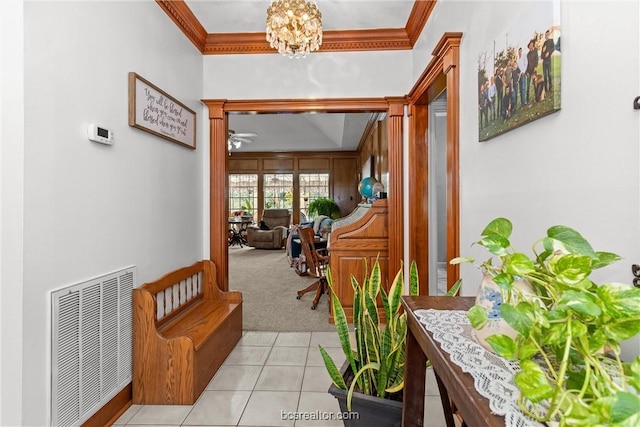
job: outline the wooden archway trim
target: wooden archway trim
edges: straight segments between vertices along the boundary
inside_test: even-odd
[[[388,98],[314,99],[277,99],[255,100],[231,100],[221,99],[201,100],[209,108],[210,134],[210,258],[217,266],[217,279],[219,287],[223,290],[228,290],[228,253],[227,242],[228,182],[227,113],[239,113],[314,112],[383,112],[389,115],[388,137],[389,153],[389,217],[390,227],[394,227],[401,232],[389,232],[389,259],[397,259],[398,267],[403,255],[402,212],[403,189],[402,184],[402,117],[407,97],[386,97]],[[390,267],[390,274],[398,272]]]
[[[428,230],[429,221],[428,208],[428,157],[426,132],[428,127],[428,104],[446,88],[447,94],[447,259],[452,259],[460,253],[459,153],[459,49],[462,33],[456,32],[449,32],[444,34],[432,53],[434,57],[414,85],[407,97],[409,101],[409,135],[408,158],[409,177],[408,195],[412,207],[409,213],[409,226],[412,236],[424,236],[410,239],[409,244],[409,259],[417,262],[420,283],[420,294],[424,295],[428,294],[429,263]],[[459,266],[447,265],[447,285],[449,289],[459,276]]]

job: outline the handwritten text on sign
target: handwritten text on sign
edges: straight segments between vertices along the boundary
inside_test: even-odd
[[[195,148],[195,113],[178,101],[153,86],[142,80],[137,76],[135,83],[135,126],[159,135],[184,145]]]

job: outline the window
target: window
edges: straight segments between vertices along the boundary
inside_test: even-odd
[[[264,174],[264,206],[266,209],[273,208],[281,208],[292,209],[293,205],[293,174]]]
[[[311,174],[300,174],[299,177],[300,199],[300,211],[305,214],[305,216],[309,217],[307,209],[310,202],[316,199],[329,197],[329,173],[313,173]]]
[[[233,216],[234,211],[246,211],[255,218],[256,214],[256,210],[258,189],[258,174],[229,174],[229,202],[230,216]]]

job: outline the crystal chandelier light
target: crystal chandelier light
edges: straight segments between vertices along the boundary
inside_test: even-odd
[[[314,0],[273,0],[267,11],[266,30],[266,38],[272,48],[276,48],[278,52],[291,58],[305,57],[309,52],[318,50],[322,42],[322,29],[321,14],[316,5]]]

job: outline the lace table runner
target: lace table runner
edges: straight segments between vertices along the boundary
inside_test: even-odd
[[[465,372],[471,374],[474,379],[474,385],[477,392],[484,397],[488,399],[491,411],[496,414],[505,417],[505,427],[515,427],[544,426],[523,413],[518,407],[517,402],[519,391],[513,380],[514,375],[519,371],[519,362],[515,360],[508,360],[486,350],[476,342],[473,333],[473,329],[466,316],[466,311],[449,310],[416,310],[415,315],[423,326],[432,333],[434,338],[449,355],[451,360]]]

